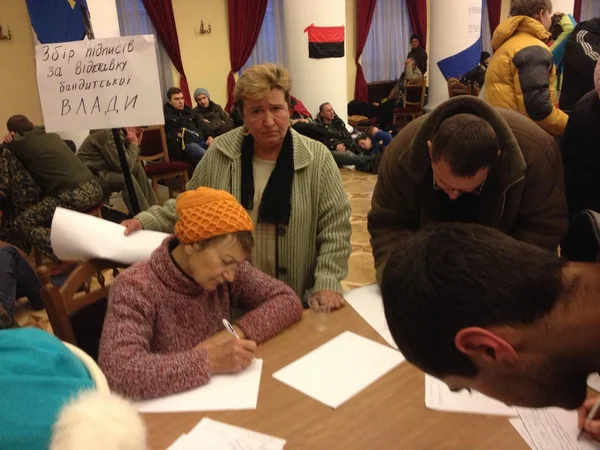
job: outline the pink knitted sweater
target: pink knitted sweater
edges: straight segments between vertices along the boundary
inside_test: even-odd
[[[112,287],[100,345],[99,364],[106,376],[111,389],[131,399],[149,399],[188,390],[207,383],[210,377],[206,350],[193,350],[200,342],[223,330],[222,319],[230,317],[230,303],[249,311],[236,322],[247,338],[260,343],[270,338],[301,318],[302,314],[301,302],[292,289],[283,283],[262,273],[246,262],[239,266],[233,283],[220,286],[215,292],[206,292],[195,282],[181,272],[170,256],[169,245],[173,238],[167,238],[159,248],[153,252],[149,261],[136,264],[119,275]]]

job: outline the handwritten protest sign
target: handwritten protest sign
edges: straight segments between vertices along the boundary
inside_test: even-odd
[[[37,78],[46,130],[51,132],[163,124],[164,120],[155,49],[154,35],[141,35],[51,44],[36,45]]]

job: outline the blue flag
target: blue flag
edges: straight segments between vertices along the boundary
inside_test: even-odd
[[[445,79],[452,77],[460,78],[479,64],[482,47],[482,41],[481,36],[476,42],[466,49],[456,54],[439,61],[437,64]]]
[[[44,44],[82,40],[86,35],[89,14],[88,12],[86,0],[26,0],[28,10],[32,26],[40,42]]]

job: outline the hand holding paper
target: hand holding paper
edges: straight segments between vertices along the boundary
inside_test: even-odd
[[[124,235],[125,228],[121,225],[89,215],[57,207],[52,223],[51,232],[51,242],[53,250],[57,257],[63,260],[86,260],[94,258],[105,259],[126,264],[133,264],[148,259],[153,251],[157,248],[168,235],[164,233],[142,230],[128,237]]]

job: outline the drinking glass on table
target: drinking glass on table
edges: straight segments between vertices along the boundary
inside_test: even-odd
[[[311,296],[308,302],[312,315],[312,324],[314,329],[321,332],[326,330],[328,326],[328,318],[330,310],[330,304],[324,300],[322,296],[318,294]]]

